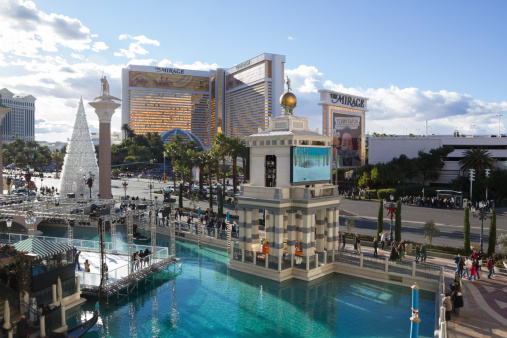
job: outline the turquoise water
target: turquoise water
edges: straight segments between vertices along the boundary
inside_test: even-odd
[[[146,290],[142,287],[138,296],[130,297],[130,302],[124,301],[119,305],[101,306],[101,317],[98,324],[84,337],[164,337],[177,336],[190,337],[203,336],[227,337],[231,336],[264,337],[280,336],[301,337],[405,337],[410,335],[411,289],[338,274],[327,276],[312,282],[293,280],[279,283],[226,269],[228,256],[225,250],[206,247],[200,248],[194,243],[183,241],[176,241],[176,256],[183,259],[182,274],[171,280],[161,281]],[[421,291],[420,296],[421,337],[433,337],[434,323],[434,293]],[[68,323],[70,327],[81,321],[91,317],[94,301],[90,300],[82,308],[84,312],[68,315]],[[95,229],[76,229],[75,238],[97,239]],[[64,235],[65,229],[42,228],[46,235]],[[158,243],[168,245],[168,238],[161,235]]]

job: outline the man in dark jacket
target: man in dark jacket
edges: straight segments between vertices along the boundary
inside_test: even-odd
[[[16,329],[16,337],[19,338],[25,338],[28,336],[28,332],[29,324],[24,315],[20,317],[20,319],[17,324]]]

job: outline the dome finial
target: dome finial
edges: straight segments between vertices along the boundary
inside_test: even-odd
[[[280,103],[282,107],[283,107],[285,112],[284,115],[293,115],[293,110],[296,106],[297,102],[296,96],[292,93],[291,92],[291,82],[289,77],[287,75],[287,79],[285,82],[287,85],[287,92],[284,93],[280,98]]]

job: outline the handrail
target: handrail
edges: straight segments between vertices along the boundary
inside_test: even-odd
[[[28,312],[32,314],[37,318],[38,318],[39,314],[37,310],[32,309],[29,304],[19,298],[19,294],[5,283],[1,280],[0,281],[0,295],[8,299],[10,304],[14,305],[17,309],[21,310],[21,306],[22,306],[29,311]]]

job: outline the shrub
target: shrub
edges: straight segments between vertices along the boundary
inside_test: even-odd
[[[396,189],[379,189],[377,192],[377,196],[379,199],[383,199],[390,200],[390,195],[392,194],[396,195],[396,191]],[[396,196],[395,195],[395,200],[396,198]]]

